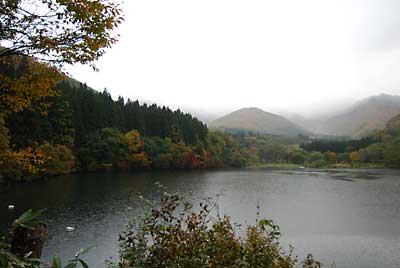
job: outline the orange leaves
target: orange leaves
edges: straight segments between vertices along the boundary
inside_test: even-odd
[[[105,49],[117,42],[117,36],[113,31],[123,21],[122,10],[117,2],[109,0],[42,0],[32,5],[31,0],[23,0],[19,1],[5,1],[1,6],[0,21],[0,25],[8,25],[0,30],[0,40],[6,41],[9,47],[0,50],[0,57],[15,55],[26,55],[59,67],[66,63],[75,63],[90,64],[94,67],[93,62],[105,53]]]
[[[10,57],[0,57],[0,115],[1,119],[0,124],[0,144],[1,148],[0,157],[0,166],[1,174],[8,178],[21,179],[27,174],[32,175],[37,174],[43,171],[43,165],[46,160],[45,154],[41,151],[30,147],[16,151],[10,148],[8,130],[5,126],[4,117],[13,113],[20,112],[26,109],[33,109],[45,114],[50,104],[44,100],[48,97],[56,96],[58,93],[55,89],[55,83],[64,76],[54,68],[39,63],[31,59],[24,57],[8,56]],[[38,104],[33,107],[34,102]]]
[[[128,145],[130,153],[131,152],[139,152],[142,148],[144,144],[144,143],[141,138],[139,131],[135,130],[133,130],[128,132],[124,135],[124,139]]]
[[[30,147],[16,151],[8,150],[0,152],[0,164],[2,172],[7,178],[13,177],[18,180],[23,179],[25,175],[33,175],[38,174],[43,171],[43,167],[42,167],[46,160],[46,155],[42,152],[31,147]]]
[[[350,157],[351,162],[359,162],[361,160],[361,156],[359,152],[355,151],[351,152],[349,155],[349,159]]]
[[[152,163],[148,158],[147,154],[143,152],[142,153],[138,153],[130,154],[127,159],[128,163],[131,168],[144,168],[146,169],[151,167],[151,163]]]
[[[11,57],[7,57],[5,58],[0,58],[0,68],[6,71],[0,72],[0,88],[3,92],[0,96],[0,113],[7,114],[18,112],[31,107],[32,102],[36,101],[40,103],[41,108],[48,109],[48,104],[43,100],[47,97],[55,96],[58,94],[55,88],[55,83],[64,77],[62,74],[55,69],[50,67],[25,58],[25,61],[21,62],[21,58]]]

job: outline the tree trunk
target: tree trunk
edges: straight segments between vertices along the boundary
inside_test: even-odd
[[[11,245],[11,250],[15,255],[20,257],[24,257],[28,255],[32,258],[41,258],[43,246],[48,236],[48,230],[46,224],[38,224],[35,230],[31,230],[24,228],[17,228],[14,233],[12,238]]]

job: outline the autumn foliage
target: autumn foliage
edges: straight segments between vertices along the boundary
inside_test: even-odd
[[[220,214],[218,206],[212,199],[205,199],[195,206],[180,196],[172,194],[163,193],[158,204],[152,204],[145,200],[141,206],[147,208],[141,217],[136,215],[127,228],[127,230],[120,235],[121,249],[120,263],[116,264],[110,264],[110,267],[133,268],[151,267],[156,268],[190,267],[205,268],[222,268],[229,267],[234,268],[253,267],[276,268],[290,268],[294,267],[315,268],[322,267],[321,263],[313,259],[311,254],[304,262],[299,262],[292,252],[293,248],[284,250],[280,244],[280,228],[270,220],[257,217],[256,224],[247,226],[242,229],[239,225],[232,223],[228,216]]]

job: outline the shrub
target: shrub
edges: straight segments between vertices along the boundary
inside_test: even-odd
[[[76,253],[73,259],[69,260],[65,266],[62,266],[61,260],[58,256],[54,257],[51,264],[43,263],[40,259],[43,244],[40,242],[44,242],[47,236],[47,227],[43,222],[42,215],[45,210],[34,211],[29,210],[22,214],[19,218],[15,220],[11,227],[10,234],[13,237],[7,240],[4,236],[0,240],[0,268],[42,268],[46,267],[51,268],[89,268],[89,265],[80,257],[84,254],[94,247],[92,247],[81,249]]]
[[[114,267],[133,268],[140,268],[144,267],[161,268],[177,267],[190,268],[194,267],[198,268],[205,267],[219,268],[228,267],[236,268],[243,267],[260,267],[287,268],[299,266],[305,267],[321,267],[320,263],[310,258],[300,264],[292,253],[292,247],[287,251],[283,250],[279,242],[280,232],[279,227],[270,220],[257,218],[256,224],[245,228],[245,232],[241,235],[241,229],[239,225],[233,224],[228,216],[220,216],[218,206],[209,199],[202,200],[197,208],[182,198],[181,196],[164,193],[160,200],[160,204],[156,206],[152,205],[143,217],[137,218],[129,224],[127,230],[120,235],[120,263],[109,265]]]
[[[318,160],[311,162],[308,166],[311,168],[319,168],[326,167],[328,163],[324,160]]]

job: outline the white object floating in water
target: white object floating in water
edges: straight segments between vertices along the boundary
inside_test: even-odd
[[[75,229],[76,228],[70,226],[66,227],[66,230],[69,232],[71,232],[75,230]]]
[[[16,207],[13,205],[8,205],[8,209],[11,210],[12,210]]]
[[[128,210],[132,210],[133,208],[129,206],[127,208]]]

